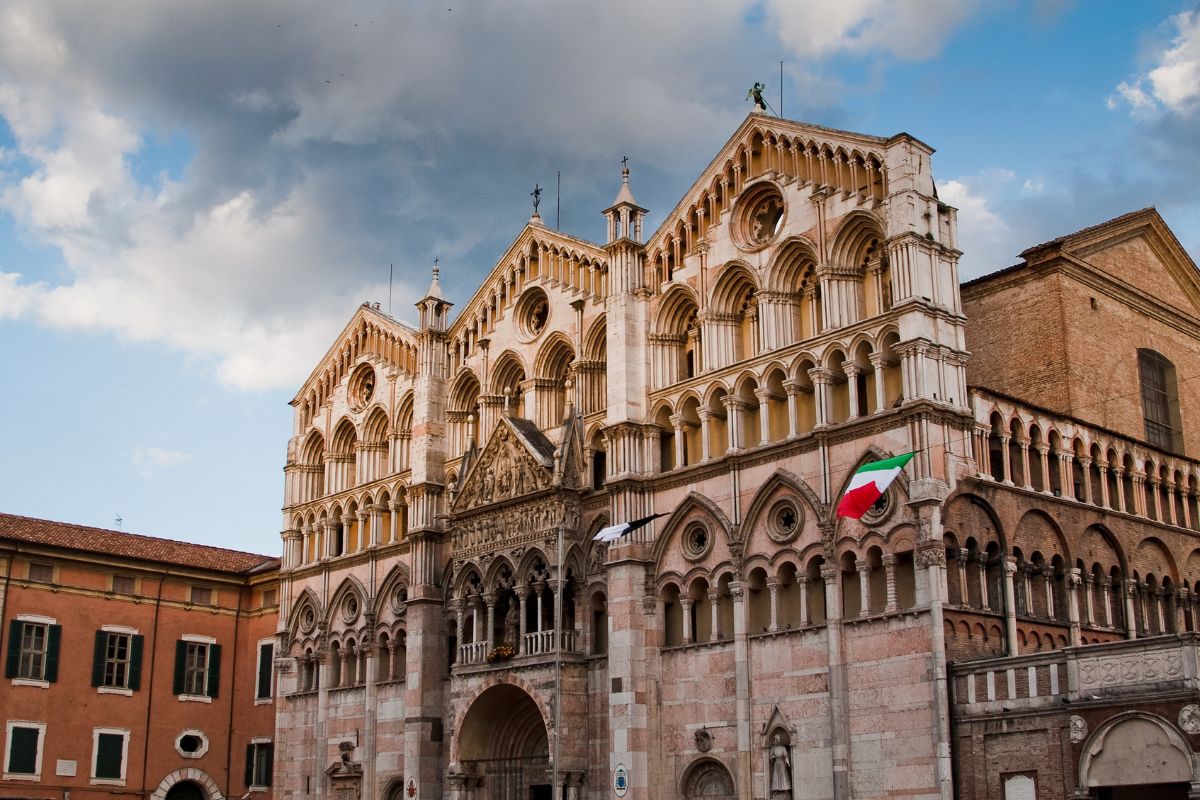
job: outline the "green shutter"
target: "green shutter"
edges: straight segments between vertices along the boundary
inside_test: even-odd
[[[48,683],[57,681],[58,675],[58,671],[59,651],[62,629],[60,625],[49,625],[45,665],[45,679]]]
[[[255,758],[255,746],[248,743],[246,751],[245,774],[245,786],[248,788],[253,785]]]
[[[20,643],[23,626],[21,621],[15,619],[10,621],[8,636],[8,648],[6,662],[5,674],[7,678],[14,678],[18,676],[20,655]]]
[[[273,670],[273,644],[268,643],[260,646],[259,657],[258,681],[256,695],[256,699],[266,699],[271,697],[271,682]]]
[[[122,775],[122,760],[124,748],[124,736],[120,734],[112,734],[102,733],[98,735],[95,771],[94,778],[107,779],[120,779]]]
[[[13,727],[11,731],[9,760],[6,771],[13,774],[36,775],[36,762],[38,743],[40,736],[40,730],[36,728]]]
[[[135,691],[140,688],[140,675],[141,671],[144,639],[143,635],[132,635],[131,639],[129,659],[128,688]]]
[[[184,693],[184,688],[187,652],[187,642],[179,639],[176,643],[176,652],[174,673],[173,692],[176,696]]]
[[[95,635],[92,671],[92,687],[99,687],[104,685],[104,676],[108,634],[102,630],[96,630]]]
[[[218,697],[219,692],[220,678],[221,645],[213,643],[209,647],[209,654],[207,690],[207,696],[214,698]]]

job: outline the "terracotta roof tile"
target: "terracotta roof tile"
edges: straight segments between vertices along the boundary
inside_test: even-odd
[[[111,530],[0,513],[0,541],[10,541],[64,548],[76,551],[91,552],[151,562],[233,573],[246,573],[279,560],[274,557]]]

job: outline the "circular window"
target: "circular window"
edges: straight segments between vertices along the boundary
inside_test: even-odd
[[[375,371],[371,366],[364,364],[358,370],[354,372],[348,386],[348,403],[352,410],[356,412],[363,410],[370,402],[374,396],[376,385],[376,378]]]
[[[536,338],[547,328],[550,315],[550,307],[547,295],[539,288],[532,288],[526,290],[518,301],[515,314],[519,337],[524,341],[530,341]]]
[[[785,206],[782,194],[774,184],[766,182],[751,188],[740,201],[733,230],[738,243],[743,249],[754,250],[760,249],[771,243],[782,230],[785,216]]]
[[[804,520],[802,511],[791,500],[785,500],[776,504],[769,513],[767,524],[767,530],[770,538],[779,543],[786,543],[795,539],[801,530]]]
[[[202,731],[195,729],[188,729],[181,732],[175,740],[175,749],[183,758],[199,759],[207,753],[209,746],[209,741],[207,737]]]
[[[300,617],[300,625],[303,631],[310,632],[315,628],[316,622],[316,616],[315,611],[312,606],[306,606],[302,611]]]
[[[390,598],[390,603],[393,614],[400,615],[405,612],[407,600],[407,587],[401,585],[396,587],[392,592]]]
[[[894,507],[893,494],[890,489],[882,494],[869,509],[865,512],[861,518],[862,522],[867,525],[876,525],[884,521],[891,513]]]
[[[348,623],[352,623],[357,619],[360,609],[360,605],[356,596],[352,595],[348,595],[342,602],[341,611],[341,615],[344,622]]]
[[[685,531],[682,540],[684,555],[691,560],[699,560],[710,552],[713,544],[711,532],[704,524],[697,522],[688,526]]]

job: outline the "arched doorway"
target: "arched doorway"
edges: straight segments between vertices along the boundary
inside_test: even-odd
[[[724,765],[712,759],[705,759],[693,765],[686,774],[682,786],[684,799],[703,798],[710,800],[733,800],[737,797],[731,775]]]
[[[1186,800],[1195,771],[1191,749],[1184,738],[1170,723],[1150,715],[1128,712],[1106,723],[1096,730],[1085,746],[1080,761],[1080,786],[1087,787],[1098,800]]]
[[[208,794],[197,782],[186,780],[174,784],[166,793],[165,800],[208,800]]]
[[[474,800],[552,800],[548,740],[546,724],[536,702],[522,688],[509,684],[500,684],[487,689],[476,698],[463,719],[458,746],[458,763],[464,772],[482,778],[470,796]]]

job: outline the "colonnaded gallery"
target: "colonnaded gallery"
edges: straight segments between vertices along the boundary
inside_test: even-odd
[[[955,210],[938,200],[929,146],[905,133],[884,137],[833,130],[751,113],[653,232],[624,169],[601,244],[549,229],[535,212],[466,304],[452,313],[435,272],[413,327],[363,304],[294,397],[295,427],[287,449],[280,601],[274,789],[280,800],[584,798],[1199,798],[1200,471],[1200,281],[1196,266],[1153,208],[1134,212],[1026,250],[1016,265],[959,285]],[[915,451],[902,476],[861,520],[837,519],[832,508],[859,464]],[[660,516],[608,545],[592,541],[600,528]]]

